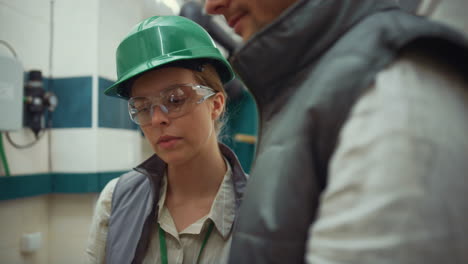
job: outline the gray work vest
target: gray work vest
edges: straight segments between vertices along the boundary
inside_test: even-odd
[[[255,98],[259,110],[260,130],[255,161],[234,234],[229,264],[303,263],[309,228],[316,218],[321,193],[327,184],[329,162],[337,144],[339,134],[352,106],[374,80],[375,76],[397,58],[400,53],[406,50],[416,50],[465,72],[468,64],[468,46],[461,35],[442,25],[405,13],[397,8],[393,0],[300,0],[272,23],[253,36],[233,57],[232,62],[235,69]],[[463,200],[457,206],[462,207]]]
[[[111,215],[109,221],[108,232],[106,244],[106,263],[113,264],[120,264],[141,263],[145,256],[157,219],[157,215],[158,209],[157,205],[159,198],[161,180],[164,175],[166,169],[166,165],[158,156],[154,155],[132,171],[121,176],[117,183],[112,196]],[[226,145],[218,144],[223,155],[231,165],[232,171],[232,178],[235,196],[236,210],[239,208],[245,187],[247,178],[235,154]]]

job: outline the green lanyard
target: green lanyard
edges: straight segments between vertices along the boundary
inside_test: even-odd
[[[159,229],[160,252],[161,258],[161,263],[164,264],[168,264],[167,248],[166,245],[165,233],[162,229],[160,225],[158,225]],[[200,249],[199,254],[197,258],[197,264],[199,263],[201,255],[209,238],[209,237],[212,232],[214,227],[214,223],[212,221],[209,226],[206,234],[202,243],[202,245]]]

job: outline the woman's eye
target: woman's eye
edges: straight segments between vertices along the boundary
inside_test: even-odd
[[[172,106],[179,106],[185,103],[186,97],[183,95],[179,95],[171,94],[167,99],[167,103]]]
[[[141,113],[145,113],[149,111],[149,108],[147,107],[146,107],[139,109],[138,112]]]
[[[139,115],[140,114],[144,114],[148,112],[149,110],[149,108],[147,107],[139,107],[141,108],[136,108],[132,109],[133,114]]]
[[[150,104],[148,103],[139,103],[139,104],[132,107],[132,114],[138,114],[147,113],[150,109]]]

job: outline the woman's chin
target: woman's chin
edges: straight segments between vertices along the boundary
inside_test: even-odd
[[[169,152],[156,153],[163,161],[169,165],[179,165],[185,163],[189,158],[187,154],[181,151],[173,151]]]

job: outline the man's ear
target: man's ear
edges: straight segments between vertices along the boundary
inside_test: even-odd
[[[213,120],[217,120],[222,114],[224,112],[225,106],[225,95],[221,92],[217,92],[212,98],[212,118]]]

